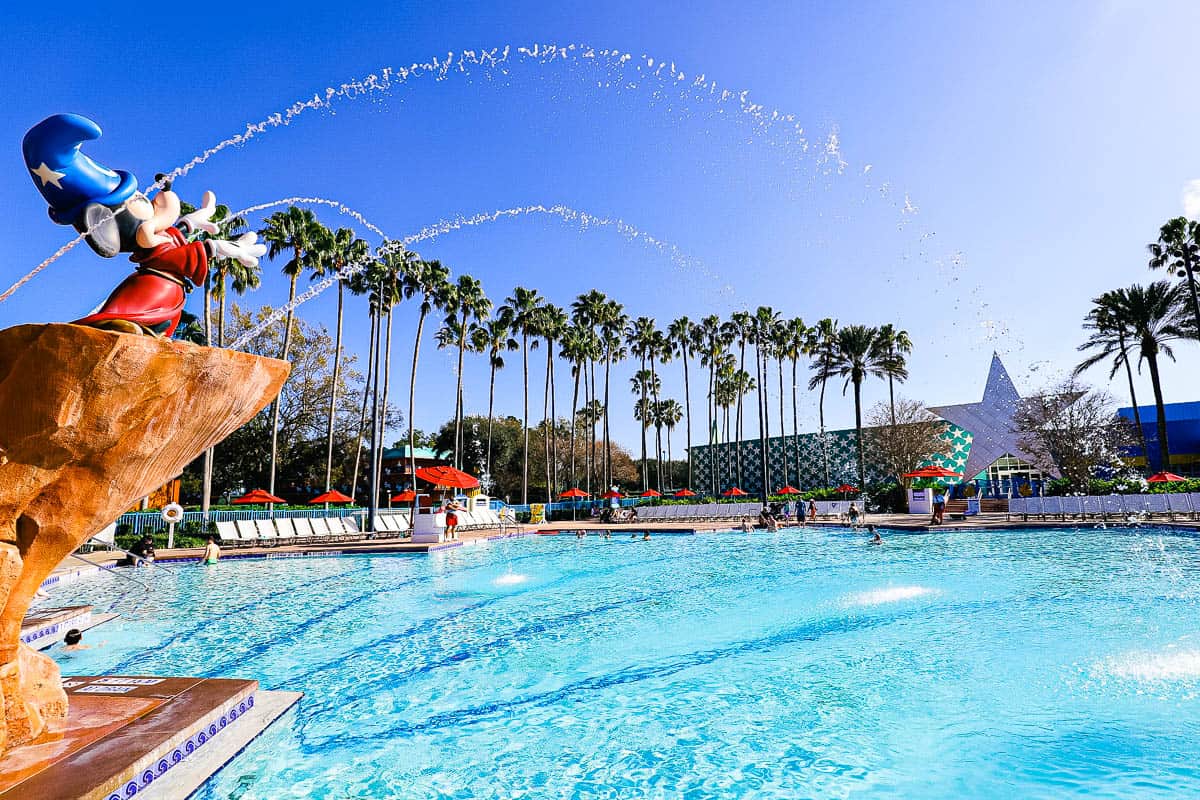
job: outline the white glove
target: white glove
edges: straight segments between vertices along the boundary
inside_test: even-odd
[[[206,242],[210,246],[213,258],[230,258],[235,259],[248,268],[258,266],[258,258],[266,254],[267,246],[257,242],[257,233],[251,232],[242,235],[235,240],[210,239]]]
[[[202,197],[201,206],[195,211],[181,217],[178,224],[185,226],[193,232],[202,231],[211,235],[216,235],[220,229],[219,225],[210,221],[216,209],[215,194],[207,190]]]

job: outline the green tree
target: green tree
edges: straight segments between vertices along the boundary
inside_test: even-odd
[[[1158,241],[1148,245],[1150,256],[1149,265],[1151,269],[1165,268],[1184,280],[1190,302],[1191,324],[1194,329],[1200,331],[1200,301],[1198,297],[1195,271],[1200,261],[1200,222],[1190,220],[1185,217],[1178,217],[1170,220],[1160,228]]]
[[[689,361],[696,333],[696,327],[687,316],[676,318],[668,327],[667,332],[668,347],[673,348],[672,355],[679,354],[683,365],[684,389],[684,408],[687,457],[686,487],[691,487],[693,480],[692,432],[691,418]],[[668,443],[670,436],[670,428],[668,428]]]
[[[900,377],[901,373],[906,374],[906,355],[911,353],[913,345],[906,330],[897,330],[891,323],[879,326],[879,334],[877,338],[877,346],[881,352],[881,358],[884,360],[889,392],[889,402],[893,415],[892,425],[896,424],[895,418],[894,380],[904,381]]]
[[[273,261],[285,253],[290,253],[291,257],[283,266],[282,273],[289,278],[289,296],[284,328],[284,337],[280,353],[281,360],[288,361],[290,354],[294,313],[292,307],[296,294],[296,283],[302,273],[313,268],[322,260],[318,252],[326,239],[324,227],[319,223],[311,210],[292,206],[285,210],[277,212],[267,218],[259,234],[267,246],[267,257]],[[268,490],[272,495],[275,491],[275,465],[278,449],[279,403],[275,400],[272,404],[270,436],[272,454]]]
[[[455,412],[456,434],[453,450],[454,464],[459,469],[462,464],[461,455],[464,437],[462,421],[464,412],[463,403],[463,379],[464,357],[470,320],[484,320],[491,313],[492,303],[486,296],[480,281],[470,275],[463,275],[448,287],[444,301],[446,320],[443,329],[455,334],[455,343],[457,347],[457,383]]]
[[[859,487],[865,486],[865,464],[862,422],[862,407],[861,392],[862,384],[868,376],[886,377],[888,370],[886,357],[877,344],[878,328],[859,325],[850,325],[838,330],[835,349],[829,362],[825,377],[844,377],[843,395],[852,384],[854,390],[855,418]]]
[[[518,286],[514,288],[513,293],[505,302],[502,312],[514,332],[520,334],[523,363],[523,421],[524,449],[522,480],[522,504],[528,504],[529,442],[529,349],[537,346],[536,334],[537,310],[543,301],[537,290]]]
[[[484,468],[487,473],[491,473],[492,442],[494,421],[494,394],[496,371],[505,367],[504,353],[517,350],[520,345],[512,336],[511,325],[504,314],[497,314],[479,323],[475,329],[476,333],[473,338],[476,351],[487,354],[489,365],[489,395],[487,425],[487,447]]]
[[[416,474],[415,433],[412,424],[415,411],[415,395],[420,347],[425,322],[428,315],[436,309],[440,309],[450,285],[450,271],[437,260],[428,261],[414,258],[407,262],[403,271],[399,273],[398,289],[405,299],[420,298],[417,324],[415,333],[408,402],[409,432],[409,472],[415,489]],[[416,499],[413,503],[415,512]]]
[[[811,368],[814,373],[808,384],[809,391],[820,388],[818,408],[819,412],[819,437],[821,442],[824,474],[824,485],[827,489],[831,485],[828,446],[825,430],[824,409],[825,390],[828,379],[831,374],[832,362],[837,349],[838,333],[838,320],[824,318],[809,330],[809,334],[805,344],[805,353],[812,359]]]
[[[1111,356],[1113,360],[1109,375],[1110,381],[1123,366],[1126,375],[1134,417],[1135,427],[1145,463],[1149,466],[1149,450],[1142,424],[1129,355],[1135,340],[1127,321],[1122,318],[1122,300],[1115,292],[1106,292],[1093,300],[1093,305],[1085,318],[1084,329],[1093,331],[1088,339],[1076,349],[1082,352],[1096,351],[1074,368],[1073,376],[1079,377],[1088,369]]]
[[[340,228],[333,232],[325,231],[327,239],[318,250],[322,258],[314,269],[313,276],[318,278],[339,276],[339,271],[351,264],[365,263],[371,257],[368,243],[356,237],[354,231],[348,228]],[[344,310],[344,294],[346,279],[337,277],[337,303],[334,344],[333,378],[331,382],[327,419],[325,492],[330,491],[333,476],[334,432],[342,358],[342,345]]]

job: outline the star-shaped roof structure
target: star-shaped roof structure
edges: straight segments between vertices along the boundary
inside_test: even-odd
[[[998,458],[1009,455],[1031,464],[1036,460],[1018,444],[1019,435],[1014,419],[1020,408],[1022,400],[998,355],[994,352],[981,402],[928,408],[932,413],[973,433],[974,437],[963,472],[964,478],[968,480],[987,468]]]

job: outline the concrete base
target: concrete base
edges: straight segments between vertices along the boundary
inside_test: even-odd
[[[7,751],[0,759],[0,800],[120,800],[145,793],[157,798],[185,798],[298,700],[298,692],[259,692],[257,681],[143,676],[94,676],[65,678],[64,685],[71,703],[67,719],[53,721],[39,739]]]

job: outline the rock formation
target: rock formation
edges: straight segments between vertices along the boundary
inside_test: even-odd
[[[19,643],[21,622],[41,582],[69,554],[148,493],[179,474],[187,464],[249,420],[277,395],[289,371],[288,363],[239,352],[64,324],[18,326],[0,331],[0,693],[0,751],[37,737],[48,719],[66,715],[67,701],[55,662]]]

